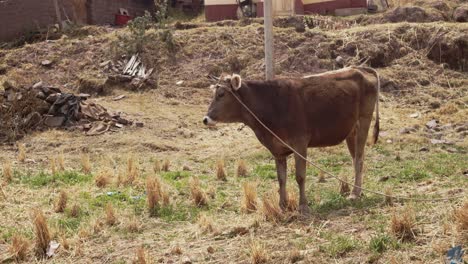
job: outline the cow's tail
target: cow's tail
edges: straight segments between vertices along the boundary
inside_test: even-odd
[[[373,132],[373,144],[377,144],[380,129],[380,125],[379,108],[379,100],[381,84],[379,73],[374,69],[369,67],[359,66],[358,68],[362,69],[366,71],[374,74],[377,80],[377,89],[376,108],[375,106],[376,114],[376,119]]]

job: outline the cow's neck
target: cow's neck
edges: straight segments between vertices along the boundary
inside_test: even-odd
[[[238,92],[239,97],[246,106],[262,121],[262,117],[261,107],[256,106],[267,106],[266,102],[263,102],[262,97],[258,90],[259,88],[254,85],[246,85],[241,88]],[[268,131],[260,124],[244,106],[241,106],[241,122],[252,129],[260,142],[268,148],[270,135]]]

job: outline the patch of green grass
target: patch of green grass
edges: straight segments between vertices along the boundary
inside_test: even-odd
[[[169,181],[177,181],[181,179],[188,178],[190,175],[190,173],[185,171],[176,171],[174,172],[166,172],[162,173],[162,178]]]
[[[317,213],[322,214],[327,214],[334,211],[348,207],[358,208],[356,209],[368,208],[376,206],[382,201],[382,197],[372,196],[365,196],[358,200],[354,201],[349,201],[343,196],[339,193],[335,191],[331,190],[325,190],[321,192],[321,203],[312,205],[312,210]]]
[[[85,183],[92,180],[92,175],[88,175],[84,174],[74,171],[69,171],[59,172],[53,175],[42,171],[35,175],[29,176],[23,176],[21,180],[22,183],[27,184],[34,188],[42,187],[46,186],[50,184],[59,185],[73,185],[81,183]]]
[[[349,236],[339,235],[332,235],[328,238],[329,242],[319,246],[320,251],[324,252],[325,253],[331,257],[341,257],[345,255],[345,254],[354,250],[360,247],[359,241]]]
[[[34,237],[32,231],[29,229],[24,228],[18,229],[13,227],[3,226],[0,225],[0,241],[2,241],[6,243],[10,243],[10,241],[13,235],[16,234],[21,234],[25,236],[27,238],[31,239]]]
[[[260,164],[262,165],[258,165],[254,168],[253,173],[254,175],[264,179],[277,179],[276,167],[272,164]]]
[[[168,222],[177,221],[191,221],[197,218],[198,215],[202,209],[194,206],[188,206],[181,204],[179,204],[176,206],[171,205],[159,208],[156,216]]]
[[[61,230],[65,230],[68,234],[74,234],[78,229],[79,228],[82,221],[82,217],[78,216],[80,217],[66,217],[58,219],[57,218],[56,224]]]
[[[397,249],[399,248],[399,244],[397,240],[387,234],[383,233],[381,233],[374,236],[373,236],[369,242],[369,249],[375,253],[382,253],[389,249]]]

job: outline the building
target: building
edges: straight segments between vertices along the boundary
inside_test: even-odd
[[[58,22],[57,10],[62,20],[69,20],[77,23],[86,24],[113,24],[115,20],[115,16],[119,11],[120,8],[125,8],[132,17],[144,14],[145,10],[154,11],[154,0],[0,0],[0,37],[0,42],[12,40],[27,33],[43,29]]]
[[[367,9],[367,0],[273,0],[273,16],[290,15],[300,15],[317,13],[320,14],[334,14],[336,10],[349,9]],[[205,0],[205,16],[207,21],[216,21],[228,19],[238,19],[239,7],[238,0]],[[252,12],[254,17],[263,17],[263,0],[252,0],[250,4]]]

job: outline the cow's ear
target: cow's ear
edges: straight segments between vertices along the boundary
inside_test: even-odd
[[[236,91],[241,87],[241,81],[242,83],[241,76],[237,74],[233,74],[231,77],[231,84],[232,88]]]

